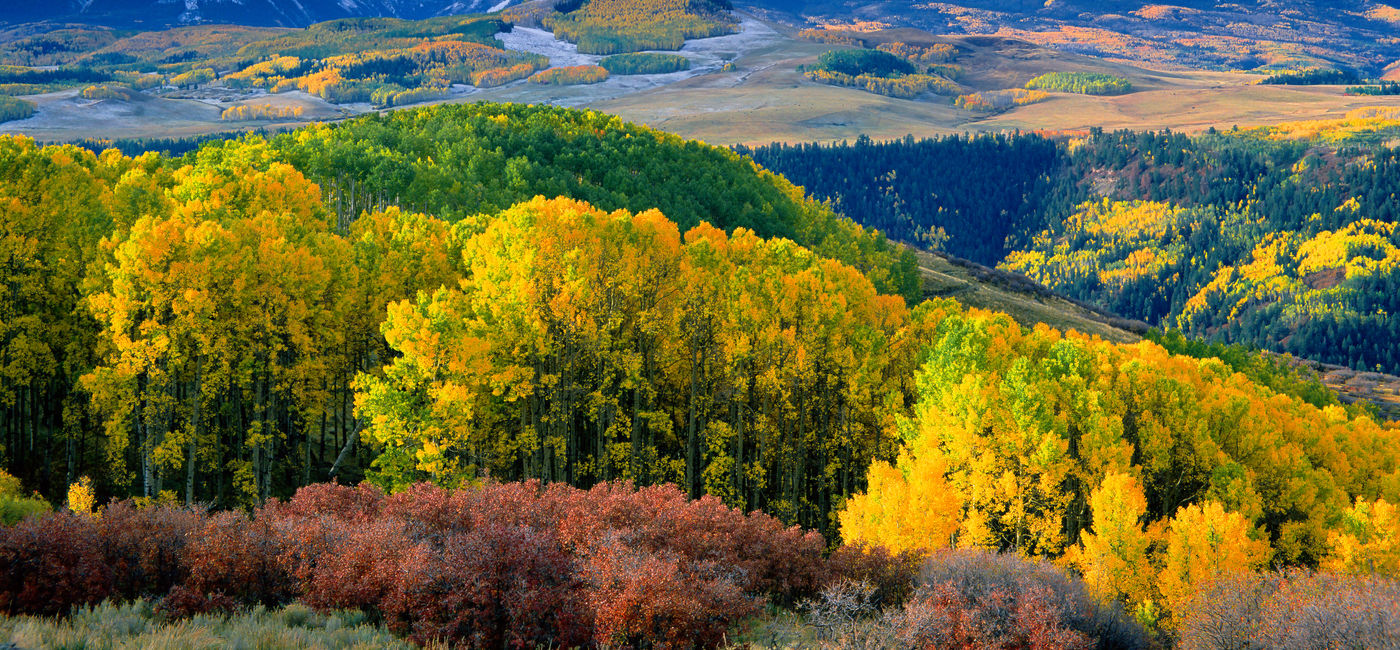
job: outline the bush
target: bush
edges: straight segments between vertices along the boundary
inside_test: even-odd
[[[854,545],[847,544],[837,549],[830,555],[830,574],[836,582],[847,581],[867,584],[872,588],[871,601],[878,607],[901,606],[912,593],[923,561],[923,555],[910,551],[892,553],[882,546]]]
[[[164,506],[139,508],[129,501],[108,504],[97,523],[102,560],[113,573],[113,596],[128,599],[162,596],[187,579],[188,569],[185,563],[185,552],[192,535],[203,528],[206,518],[203,513],[185,508]]]
[[[606,69],[608,73],[620,75],[651,74],[660,74],[676,72],[690,69],[691,63],[687,57],[679,55],[656,53],[631,53],[609,56],[601,60],[599,65]]]
[[[291,601],[295,594],[293,578],[280,561],[280,541],[271,524],[272,516],[261,513],[251,518],[240,512],[223,512],[210,517],[188,542],[184,559],[185,569],[189,572],[188,579],[171,594],[176,597],[163,604],[168,612],[175,615],[185,615],[226,608],[235,603],[249,605],[280,605]]]
[[[0,612],[10,614],[23,613],[47,616],[66,614],[74,605],[99,603],[110,595],[113,582],[112,570],[103,560],[97,523],[90,518],[64,511],[27,519],[12,527],[0,528]]]
[[[936,553],[925,566],[920,586],[903,609],[890,615],[901,647],[1006,648],[1058,649],[1063,648],[1140,648],[1149,646],[1146,633],[1111,604],[1105,605],[1090,595],[1082,582],[1049,563],[1027,560],[1020,557],[974,550],[956,550]]]
[[[1216,581],[1211,587],[1197,594],[1188,606],[1179,634],[1181,648],[1188,650],[1288,648],[1400,647],[1400,581],[1373,576],[1351,576],[1294,569],[1285,572],[1268,574],[1244,573]]]

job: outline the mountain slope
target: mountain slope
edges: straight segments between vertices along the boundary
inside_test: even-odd
[[[168,0],[63,0],[59,2],[20,4],[0,8],[0,24],[44,20],[62,20],[120,26],[156,26],[210,23],[222,23],[267,26],[303,27],[316,22],[351,17],[383,16],[413,19],[456,13],[483,12],[495,3],[488,0],[183,0],[179,2]]]

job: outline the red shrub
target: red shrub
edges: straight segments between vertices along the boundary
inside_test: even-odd
[[[280,527],[284,538],[282,559],[285,567],[297,581],[302,600],[310,606],[328,609],[356,609],[378,611],[399,585],[406,556],[413,546],[400,521],[381,520],[355,525],[329,525],[324,522],[303,521],[301,525]]]
[[[183,560],[186,545],[192,533],[202,528],[207,517],[202,513],[184,508],[164,507],[137,508],[130,500],[107,505],[98,524],[103,559],[113,573],[113,596],[130,599],[151,596],[159,597],[187,578],[188,570]]]
[[[329,518],[346,522],[364,522],[376,520],[381,517],[386,497],[381,489],[365,481],[356,487],[343,486],[335,483],[320,483],[301,488],[284,504],[270,505],[277,518]]]
[[[1081,583],[1050,563],[1030,561],[1016,556],[967,550],[937,552],[925,565],[922,584],[902,610],[892,615],[901,647],[920,648],[980,648],[1050,650],[1103,647],[1120,648],[1146,647],[1148,642],[1144,632],[1114,608],[1097,602]]]
[[[834,551],[829,558],[829,583],[836,583],[844,580],[868,584],[875,589],[871,598],[875,607],[897,606],[903,604],[914,590],[915,580],[923,563],[922,555],[911,551],[894,554],[880,546],[856,545],[843,545]]]
[[[741,589],[752,595],[768,595],[786,603],[816,592],[826,579],[823,556],[824,542],[819,534],[783,525],[778,520],[758,512],[746,516],[709,495],[693,501],[672,484],[634,489],[630,483],[617,482],[599,485],[585,492],[558,485],[550,486],[544,497],[558,518],[560,534],[569,546],[584,549],[600,540],[611,540],[614,532],[626,546],[653,552],[667,550],[690,562],[712,562],[734,570]]]
[[[0,612],[12,614],[58,615],[67,613],[74,605],[97,603],[111,595],[112,571],[103,560],[97,524],[91,518],[66,512],[57,512],[27,519],[12,527],[0,527]]]
[[[594,639],[598,645],[612,647],[651,647],[666,648],[714,647],[724,642],[724,635],[730,624],[754,613],[758,609],[753,599],[746,597],[735,580],[733,570],[713,563],[687,565],[672,553],[649,552],[615,541],[596,545],[583,571],[588,587],[586,598],[594,617],[596,629]]]
[[[212,516],[187,544],[185,561],[189,576],[183,587],[200,596],[223,596],[240,603],[274,605],[290,601],[295,595],[293,578],[279,560],[281,548],[271,522],[275,518],[268,513],[251,518],[241,512],[224,512]],[[224,602],[217,598],[210,603]]]
[[[554,534],[520,525],[489,524],[448,536],[440,546],[423,542],[406,553],[400,566],[398,587],[386,600],[381,608],[390,626],[420,642],[442,639],[477,647],[578,646],[589,638],[589,616],[581,609],[576,570]]]

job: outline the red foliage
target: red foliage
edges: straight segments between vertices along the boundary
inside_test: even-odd
[[[113,574],[113,596],[131,599],[146,596],[160,596],[185,580],[188,573],[183,559],[186,545],[192,533],[202,528],[205,518],[203,514],[186,508],[162,507],[138,508],[129,500],[106,506],[98,525],[102,558]]]
[[[226,598],[238,603],[273,605],[289,602],[295,595],[293,578],[279,559],[281,555],[279,540],[269,521],[274,517],[261,514],[252,518],[240,512],[223,512],[210,517],[201,529],[196,532],[186,548],[185,564],[189,574],[184,586],[198,595],[208,597],[211,605],[226,602]]]
[[[1011,650],[1064,650],[1100,647],[1134,648],[1147,646],[1146,634],[1110,606],[1103,605],[1087,593],[1082,583],[1050,564],[1026,560],[1015,556],[967,550],[939,552],[926,563],[921,585],[903,609],[895,614],[894,626],[901,648],[987,648]]]
[[[58,512],[27,519],[12,527],[0,527],[0,612],[15,614],[64,615],[75,605],[96,603],[111,595],[112,571],[102,560],[98,527],[91,518],[66,512]]]
[[[836,574],[823,556],[823,538],[759,513],[743,514],[710,497],[692,500],[672,485],[636,489],[628,483],[605,484],[588,491],[531,481],[452,491],[423,483],[390,497],[371,486],[318,485],[302,489],[286,503],[272,502],[250,516],[232,511],[213,515],[176,508],[139,509],[128,503],[112,505],[100,523],[66,514],[39,518],[3,532],[0,547],[5,559],[0,606],[11,612],[58,613],[79,602],[95,602],[107,596],[164,596],[159,609],[167,615],[179,616],[254,604],[276,605],[298,598],[316,608],[359,608],[381,617],[393,629],[421,642],[440,640],[468,647],[591,646],[705,647],[719,645],[731,623],[756,612],[767,599],[788,602],[813,594],[837,574],[858,575],[897,592],[909,574],[901,559],[874,552],[843,560]]]
[[[577,646],[589,639],[589,615],[581,609],[576,573],[571,561],[552,532],[519,525],[491,524],[446,537],[441,544],[421,543],[403,558],[401,582],[382,607],[390,626],[420,642],[437,639],[453,641],[475,647]]]
[[[895,554],[880,546],[845,545],[832,552],[829,559],[829,571],[832,583],[845,580],[868,584],[876,589],[872,599],[875,606],[880,607],[897,606],[904,603],[914,590],[915,580],[923,563],[923,555],[910,551]]]

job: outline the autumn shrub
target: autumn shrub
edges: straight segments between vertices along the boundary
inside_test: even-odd
[[[48,616],[66,614],[73,606],[100,602],[111,594],[113,582],[112,569],[103,561],[98,524],[90,518],[65,512],[58,512],[26,519],[11,527],[0,528],[0,612],[11,614],[23,613]]]
[[[714,647],[721,643],[730,624],[757,612],[757,602],[743,593],[733,569],[715,561],[687,561],[674,552],[645,550],[628,545],[617,535],[610,535],[607,541],[597,545],[583,569],[587,587],[586,598],[596,626],[594,640],[598,645],[616,647],[640,647],[651,644],[660,647]]]
[[[1298,569],[1274,573],[1238,573],[1219,580],[1195,595],[1186,611],[1179,634],[1179,646],[1185,650],[1249,650],[1269,648],[1373,648],[1400,647],[1400,581],[1377,576],[1355,576]]]
[[[924,558],[921,553],[910,551],[892,552],[881,546],[860,544],[846,544],[833,551],[829,558],[829,579],[834,583],[849,581],[869,585],[872,590],[870,600],[877,608],[902,605],[913,592]]]
[[[589,640],[590,618],[577,595],[577,574],[569,556],[551,531],[520,525],[491,523],[468,531],[447,535],[439,543],[421,542],[402,557],[399,583],[381,607],[389,627],[418,641],[443,640],[475,647],[503,647],[576,646]]]
[[[201,512],[186,508],[163,506],[139,508],[129,500],[106,505],[97,524],[102,560],[112,573],[112,596],[127,599],[162,596],[188,578],[188,567],[185,562],[185,551],[193,535],[204,527],[206,516]]]
[[[271,524],[273,517],[263,514],[251,517],[241,512],[223,512],[210,517],[199,530],[195,531],[186,547],[185,562],[189,575],[185,582],[178,586],[163,605],[172,615],[185,615],[229,607],[233,604],[256,605],[276,605],[289,602],[295,595],[293,578],[279,558],[281,554],[279,540]]]
[[[573,548],[586,550],[597,540],[609,539],[615,532],[627,546],[654,552],[669,551],[692,563],[713,561],[734,571],[734,578],[745,593],[756,595],[766,594],[784,605],[815,593],[826,580],[822,536],[795,526],[786,526],[771,516],[757,512],[746,515],[709,495],[693,500],[672,484],[635,488],[624,482],[601,484],[585,492],[560,485],[550,486],[546,498],[558,513],[561,537]]]
[[[975,550],[954,550],[935,553],[924,567],[919,586],[904,607],[890,616],[900,647],[929,648],[1021,648],[1045,650],[1079,648],[1139,648],[1148,646],[1147,634],[1112,605],[1102,603],[1090,595],[1083,583],[1048,562],[1027,560],[1018,556]]]

